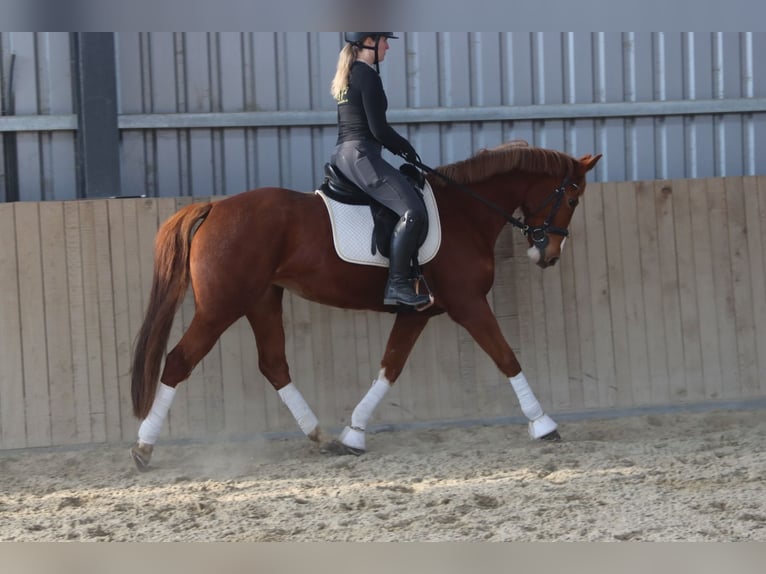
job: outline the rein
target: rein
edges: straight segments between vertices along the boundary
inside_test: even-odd
[[[520,230],[523,235],[528,236],[539,249],[543,250],[548,244],[548,233],[568,237],[569,233],[568,229],[551,226],[551,224],[561,205],[566,190],[569,186],[577,189],[577,185],[566,178],[531,215],[536,214],[553,201],[550,213],[541,226],[530,226],[506,211],[499,206],[483,197],[438,171],[424,164],[419,159],[414,161],[408,161],[417,167],[439,177],[447,183],[474,198],[504,217],[508,223]]]

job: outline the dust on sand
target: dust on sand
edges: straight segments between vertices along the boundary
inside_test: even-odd
[[[565,441],[553,444],[528,440],[524,426],[484,426],[384,432],[368,435],[368,453],[360,457],[326,457],[304,438],[182,445],[157,444],[149,473],[136,472],[125,445],[41,452],[32,450],[0,453],[0,541],[615,541],[715,541],[766,540],[766,412],[743,410],[640,416],[616,419],[564,422],[560,428]]]

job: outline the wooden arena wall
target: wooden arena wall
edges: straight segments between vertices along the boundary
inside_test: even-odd
[[[571,226],[572,235],[559,266],[542,272],[527,260],[524,239],[508,227],[498,241],[496,281],[490,299],[503,328],[544,408],[553,413],[740,400],[766,395],[766,177],[729,178],[590,184]],[[138,426],[130,411],[131,350],[147,301],[151,278],[154,236],[159,223],[190,199],[167,198],[0,204],[0,449],[133,441]],[[342,427],[377,372],[393,316],[324,308],[287,294],[284,305],[288,355],[293,378],[327,429]],[[481,419],[521,415],[510,385],[466,332],[442,316],[429,323],[401,378],[374,416],[373,423]],[[239,436],[271,431],[297,431],[290,414],[259,373],[253,337],[245,321],[232,326],[178,392],[164,438]],[[172,329],[171,346],[193,316],[193,302],[188,295]]]

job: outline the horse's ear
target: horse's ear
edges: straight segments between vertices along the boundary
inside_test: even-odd
[[[588,154],[581,157],[578,161],[583,169],[583,173],[587,173],[588,171],[592,170],[601,158],[603,154],[598,154],[594,156],[590,154]]]

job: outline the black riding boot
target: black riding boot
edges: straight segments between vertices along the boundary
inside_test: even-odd
[[[402,217],[395,227],[391,239],[389,265],[389,276],[384,295],[384,305],[391,305],[401,304],[418,307],[427,304],[430,300],[429,296],[423,293],[416,293],[409,275],[410,262],[417,247],[418,239],[424,222],[416,220],[408,210]]]

